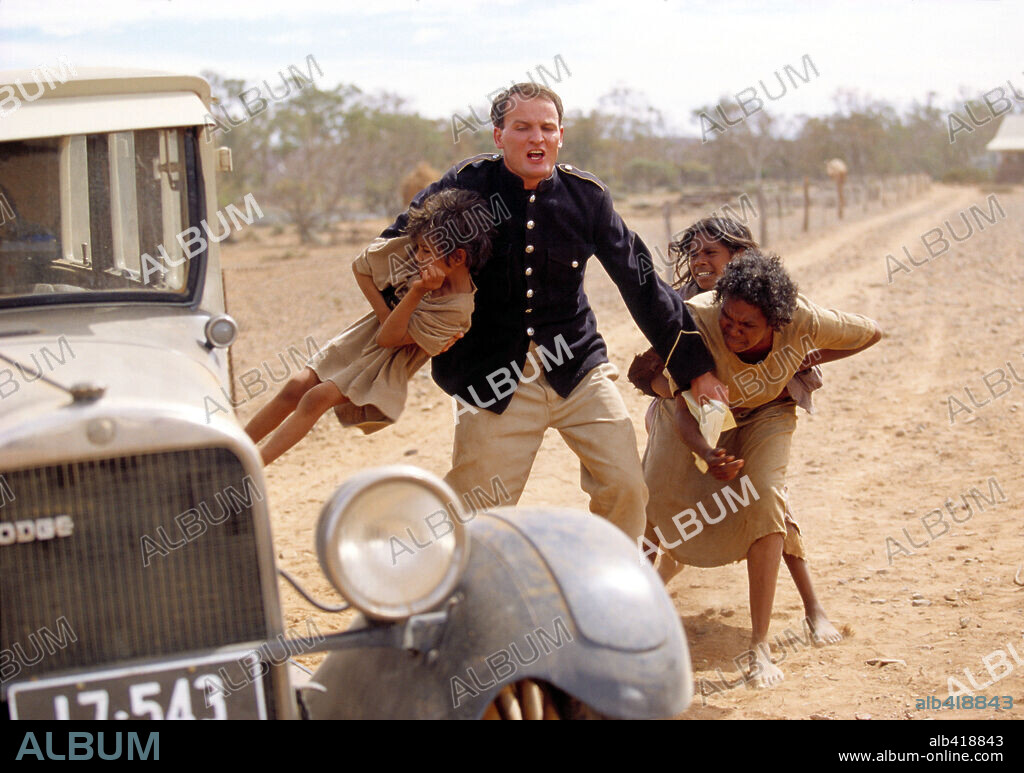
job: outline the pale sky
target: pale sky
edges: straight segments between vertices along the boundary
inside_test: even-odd
[[[788,115],[829,113],[840,87],[904,105],[935,90],[942,102],[967,93],[974,96],[1009,82],[1024,95],[1024,61],[1021,57],[1024,3],[1013,0],[882,0],[745,2],[690,0],[335,0],[12,0],[0,0],[0,69],[33,68],[66,56],[72,65],[140,67],[194,73],[209,69],[233,77],[277,79],[291,64],[306,72],[306,56],[313,55],[324,73],[318,86],[352,83],[367,91],[386,90],[408,97],[412,108],[429,117],[450,117],[454,110],[466,116],[471,103],[482,116],[488,93],[546,67],[567,108],[589,110],[608,91],[621,85],[643,92],[677,130],[698,135],[700,127],[689,117],[692,109],[765,82],[774,95],[780,91],[774,75],[788,65],[803,73],[802,57],[809,56],[820,74],[767,105],[772,111]],[[555,56],[569,69],[556,71]]]

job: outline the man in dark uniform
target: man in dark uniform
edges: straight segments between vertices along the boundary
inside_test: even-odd
[[[556,428],[581,461],[581,484],[591,497],[591,511],[607,518],[634,539],[643,533],[647,496],[632,423],[613,381],[616,375],[582,286],[587,259],[596,256],[617,286],[636,323],[664,359],[676,383],[701,395],[723,397],[710,357],[696,330],[679,296],[649,271],[650,252],[613,209],[610,195],[599,178],[556,160],[563,136],[561,100],[553,91],[533,83],[520,83],[496,97],[491,110],[495,144],[504,154],[487,154],[459,163],[414,198],[413,205],[442,188],[457,187],[477,191],[489,204],[497,227],[492,256],[475,280],[478,288],[471,328],[462,339],[432,361],[433,378],[456,402],[456,425],[452,469],[445,478],[458,495],[486,485],[498,474],[515,503],[520,497],[547,427]],[[398,236],[407,222],[404,213],[381,235]]]

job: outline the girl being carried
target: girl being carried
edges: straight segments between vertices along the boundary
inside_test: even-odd
[[[397,421],[406,401],[408,379],[431,357],[447,349],[469,329],[476,288],[471,278],[489,257],[493,226],[482,198],[470,191],[448,188],[426,199],[420,208],[410,210],[406,236],[393,239],[377,239],[353,264],[356,280],[373,311],[343,331],[310,359],[306,368],[287,382],[276,396],[255,415],[244,429],[256,444],[277,429],[260,451],[264,464],[269,464],[303,438],[326,411],[332,408],[344,426],[358,426],[367,434]]]

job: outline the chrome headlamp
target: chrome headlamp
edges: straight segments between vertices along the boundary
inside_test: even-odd
[[[211,349],[216,348],[227,348],[237,339],[238,326],[235,320],[228,314],[219,314],[209,318],[204,327],[204,334],[206,341],[206,346]]]
[[[443,481],[413,466],[390,466],[358,473],[340,486],[322,510],[317,530],[316,545],[321,567],[334,586],[350,603],[372,618],[391,620],[401,619],[432,609],[444,601],[456,587],[468,560],[468,536],[460,520],[463,516],[454,493]]]

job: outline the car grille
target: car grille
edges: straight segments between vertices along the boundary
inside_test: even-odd
[[[263,497],[230,450],[213,448],[131,456],[3,473],[8,495],[0,511],[3,523],[68,515],[74,520],[71,536],[0,545],[0,648],[12,652],[22,667],[17,680],[69,669],[116,664],[126,660],[175,655],[231,644],[268,639],[252,509]],[[175,518],[191,509],[202,515],[206,530],[186,540]],[[143,537],[150,538],[148,566],[143,555]],[[184,543],[180,548],[168,549],[160,532],[171,542]],[[61,617],[74,634],[75,642],[60,627]],[[223,522],[211,526],[208,517]]]

